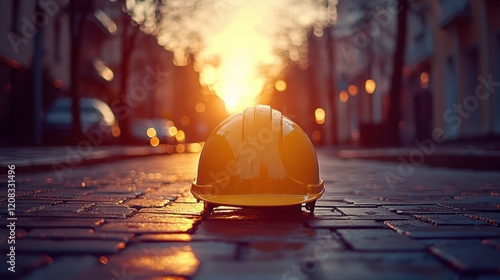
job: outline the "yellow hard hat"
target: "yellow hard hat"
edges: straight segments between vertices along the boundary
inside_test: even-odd
[[[276,110],[266,105],[257,105],[229,117],[220,123],[209,136],[200,155],[197,177],[192,184],[191,191],[196,199],[204,201],[205,207],[205,214],[209,214],[215,206],[263,207],[274,206],[287,206],[296,205],[300,208],[303,203],[313,213],[316,200],[321,197],[324,191],[324,183],[319,178],[318,160],[313,146],[306,134],[299,126]]]

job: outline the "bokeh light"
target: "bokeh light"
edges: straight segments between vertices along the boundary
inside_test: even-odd
[[[326,114],[323,108],[317,108],[315,111],[315,119],[318,124],[323,124],[325,122]]]
[[[150,141],[150,145],[154,147],[157,147],[160,143],[160,141],[158,137],[155,136],[151,138]]]
[[[342,90],[339,95],[339,98],[340,102],[345,103],[347,102],[349,98],[349,94],[344,90]]]
[[[276,90],[280,92],[284,91],[285,89],[286,91],[287,86],[286,82],[282,80],[278,80],[277,82],[276,80],[275,86]]]
[[[96,58],[93,63],[95,69],[100,76],[107,81],[112,81],[114,78],[114,74],[112,70],[106,64],[103,60]]]
[[[157,135],[156,129],[152,127],[148,128],[146,132],[147,136],[151,138]]]
[[[198,113],[202,113],[204,112],[206,108],[204,103],[200,102],[195,105],[195,109]]]
[[[182,116],[180,120],[180,123],[185,126],[189,125],[190,122],[190,118],[187,116]]]
[[[372,79],[367,79],[365,83],[365,89],[368,94],[373,94],[376,88],[376,82]]]
[[[195,153],[200,152],[202,148],[200,143],[191,143],[187,145],[187,148],[188,152]]]
[[[168,128],[168,135],[172,137],[176,135],[178,131],[178,129],[174,126],[172,126]]]
[[[179,143],[183,143],[185,140],[185,134],[183,130],[178,130],[175,136],[176,139]]]
[[[177,153],[184,153],[186,149],[185,150],[185,145],[183,144],[177,144],[175,149]]]
[[[358,89],[356,85],[349,85],[348,90],[349,94],[352,96],[356,96],[358,92]]]
[[[99,261],[103,264],[107,264],[108,262],[108,261],[107,257],[103,256],[100,256]]]
[[[420,76],[420,85],[423,89],[427,89],[429,85],[429,74],[426,72],[422,72]]]
[[[112,128],[112,135],[115,137],[119,137],[121,135],[121,131],[118,125],[114,125]]]

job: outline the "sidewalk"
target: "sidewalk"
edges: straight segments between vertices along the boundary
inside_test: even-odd
[[[182,152],[198,152],[201,148],[201,144],[189,144],[171,145],[161,144],[156,147],[148,146],[87,146],[83,147],[67,146],[29,147],[6,147],[0,148],[0,165],[3,168],[8,165],[15,165],[18,172],[26,172],[45,171],[53,169],[58,166],[62,167],[66,166],[75,167],[126,159],[148,156],[175,153],[178,145]],[[193,145],[197,145],[193,149]]]
[[[10,229],[4,225],[0,228],[1,263],[0,278],[15,276],[22,279],[230,279],[447,279],[500,279],[500,172],[464,170],[418,166],[401,173],[399,163],[335,158],[329,150],[319,149],[320,176],[325,182],[326,192],[317,203],[314,217],[305,212],[295,214],[274,209],[269,211],[220,207],[208,218],[201,216],[203,205],[195,200],[189,191],[192,180],[196,175],[199,153],[180,153],[167,156],[140,156],[132,159],[74,168],[61,179],[53,172],[16,174],[15,245],[16,275],[8,271],[6,259]],[[0,202],[0,218],[5,223],[9,213],[5,196]]]
[[[478,170],[500,170],[500,145],[434,145],[426,143],[410,147],[396,148],[374,148],[370,149],[358,148],[330,148],[322,149],[326,152],[341,159],[363,159],[381,161],[389,161],[418,166],[424,164],[424,165],[455,168],[462,168]]]
[[[356,148],[341,148],[319,147],[317,150],[340,159],[362,159],[380,161],[388,161],[418,166],[422,165],[480,170],[500,170],[500,146],[494,145],[450,145],[433,147],[423,145],[414,147],[394,148],[374,148],[370,149]],[[176,146],[168,145],[159,145],[158,147],[144,146],[108,146],[92,147],[87,150],[73,146],[43,147],[8,147],[0,148],[0,166],[4,167],[9,164],[15,164],[19,172],[27,172],[51,170],[56,165],[70,165],[81,166],[138,157],[175,153]],[[191,149],[191,145],[199,144],[184,144],[181,152],[198,152],[201,146]]]

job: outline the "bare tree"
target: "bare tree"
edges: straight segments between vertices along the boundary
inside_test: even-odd
[[[86,18],[92,9],[93,5],[93,1],[81,0],[73,0],[70,5],[70,27],[71,49],[71,56],[70,60],[71,64],[70,69],[70,87],[72,102],[71,108],[72,114],[72,118],[71,141],[75,144],[80,140],[82,136],[80,116],[80,111],[79,102],[80,98],[79,87],[80,52]]]
[[[389,144],[393,146],[399,146],[400,144],[399,126],[400,116],[401,89],[402,73],[404,62],[404,58],[406,34],[408,4],[408,0],[398,0],[398,26],[396,42],[396,46],[393,63],[393,72],[391,81],[390,96],[389,127]]]
[[[120,75],[119,83],[118,96],[121,108],[128,108],[127,100],[128,90],[127,84],[129,79],[130,70],[133,53],[137,46],[137,38],[140,32],[142,32],[140,28],[132,25],[133,21],[130,11],[134,11],[136,15],[140,15],[139,20],[136,18],[137,24],[144,25],[147,23],[150,28],[149,32],[153,33],[157,33],[161,16],[160,10],[163,2],[156,0],[138,0],[129,2],[129,6],[127,6],[126,0],[120,0],[119,4],[121,5],[123,11],[128,11],[121,14],[121,22],[120,26],[121,30],[119,34],[120,38],[121,46]],[[127,113],[122,115],[118,118],[121,130],[121,141],[124,144],[129,142],[131,136],[130,127],[130,114]]]

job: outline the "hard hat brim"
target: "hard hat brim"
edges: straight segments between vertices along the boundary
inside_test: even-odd
[[[193,182],[191,189],[193,196],[197,199],[217,205],[244,207],[265,207],[288,206],[297,205],[314,201],[320,198],[324,192],[324,183],[321,179],[319,185],[308,185],[306,194],[301,195],[291,194],[252,194],[230,195],[223,195],[211,194],[209,190],[211,186],[204,185],[200,186]]]

